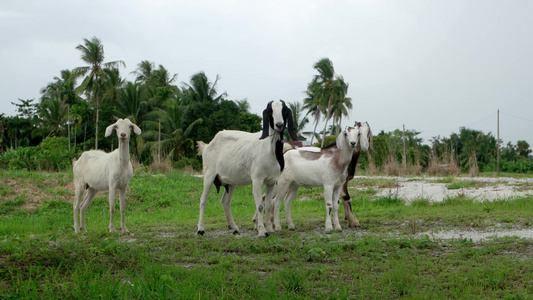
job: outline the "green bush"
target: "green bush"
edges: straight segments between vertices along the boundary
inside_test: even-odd
[[[188,166],[191,166],[194,170],[198,171],[202,170],[202,165],[200,161],[196,158],[182,158],[177,162],[173,164],[173,169],[182,169]]]
[[[41,142],[40,147],[41,151],[39,152],[38,159],[39,164],[42,169],[49,170],[55,170],[57,171],[66,169],[72,166],[71,160],[74,156],[68,152],[68,139],[65,137],[47,137]]]

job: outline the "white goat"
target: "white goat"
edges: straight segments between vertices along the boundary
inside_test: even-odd
[[[87,151],[82,154],[78,160],[74,162],[73,169],[75,192],[75,197],[73,206],[74,210],[74,229],[76,233],[80,233],[80,227],[78,224],[78,216],[81,202],[81,211],[80,216],[81,230],[86,232],[85,221],[85,214],[87,209],[97,192],[103,190],[109,190],[110,219],[109,226],[110,233],[116,230],[113,224],[115,209],[115,190],[119,188],[119,194],[121,221],[121,228],[123,233],[129,233],[125,225],[125,203],[126,189],[129,182],[133,175],[133,170],[130,160],[129,141],[132,128],[135,134],[140,135],[142,130],[128,119],[120,119],[115,117],[116,122],[106,128],[105,137],[109,137],[114,129],[116,131],[119,141],[117,149],[110,153],[106,153],[102,151],[96,150]],[[82,203],[82,200],[84,190],[88,190]]]
[[[284,156],[286,165],[285,169],[278,179],[274,212],[274,220],[276,229],[281,229],[279,214],[282,199],[285,204],[285,209],[286,221],[290,230],[294,230],[294,225],[291,218],[290,209],[291,202],[296,196],[300,185],[307,188],[323,186],[326,211],[325,231],[330,232],[333,228],[338,231],[342,230],[338,218],[339,198],[342,186],[346,179],[347,175],[347,168],[351,160],[354,149],[358,148],[359,136],[359,127],[348,127],[337,137],[336,146],[315,151],[303,148],[291,150],[287,151]],[[333,211],[333,227],[332,225],[331,214]]]
[[[288,126],[288,131],[292,139],[296,140],[291,110],[280,99],[280,102],[271,101],[263,112],[263,132],[251,133],[239,131],[226,130],[218,132],[208,145],[198,140],[198,155],[202,154],[203,161],[204,183],[202,195],[200,201],[200,210],[197,234],[204,235],[204,218],[206,205],[211,185],[215,184],[218,193],[222,185],[226,189],[220,201],[221,201],[229,229],[235,234],[239,234],[239,229],[234,222],[231,211],[231,199],[236,187],[244,185],[252,185],[256,209],[258,216],[257,223],[258,237],[265,237],[273,231],[269,216],[266,220],[266,229],[263,221],[262,212],[266,210],[266,214],[270,212],[272,192],[277,179],[284,167],[282,136],[284,129]],[[262,204],[262,185],[266,185],[266,194],[265,205]]]

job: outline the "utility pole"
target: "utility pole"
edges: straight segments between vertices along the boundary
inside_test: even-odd
[[[405,133],[405,124],[403,124],[403,167],[406,168],[406,150]]]
[[[500,171],[500,143],[499,120],[499,108],[497,111],[497,171],[498,175]]]

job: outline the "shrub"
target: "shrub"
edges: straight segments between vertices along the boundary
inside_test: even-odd
[[[74,156],[67,151],[68,147],[68,139],[65,137],[47,137],[41,142],[40,146],[40,150],[41,150],[38,154],[38,161],[39,167],[45,170],[54,170],[58,171],[61,170],[66,169],[72,166],[71,160]]]
[[[188,166],[192,167],[194,170],[198,171],[202,170],[202,165],[200,161],[196,158],[182,158],[171,166],[175,169],[182,169],[187,167]]]

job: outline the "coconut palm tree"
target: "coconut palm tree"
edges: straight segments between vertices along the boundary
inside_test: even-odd
[[[308,88],[306,92],[307,96],[304,100],[303,105],[303,109],[308,111],[306,115],[311,115],[314,120],[314,128],[312,134],[310,143],[313,144],[313,141],[316,136],[316,129],[319,122],[324,112],[324,108],[322,104],[321,98],[319,95],[319,91],[320,87],[316,82],[311,82],[308,86]]]
[[[105,77],[102,86],[103,91],[101,96],[102,98],[102,102],[106,105],[114,106],[117,104],[119,91],[123,87],[124,83],[124,79],[121,78],[120,73],[118,68],[113,67],[111,68],[105,68],[104,73]]]
[[[293,116],[293,120],[296,133],[297,136],[299,140],[305,139],[300,133],[303,129],[308,122],[309,124],[309,119],[304,115],[303,114],[303,110],[302,105],[301,103],[296,101],[297,102],[291,102],[289,103],[289,107],[291,110]],[[285,140],[289,140],[288,132],[285,132]]]
[[[321,113],[325,113],[325,122],[322,141],[322,147],[323,147],[328,124],[329,121],[334,115],[333,107],[341,106],[341,102],[351,102],[351,99],[345,97],[346,95],[348,86],[344,81],[342,77],[335,74],[334,68],[332,62],[327,58],[323,58],[316,63],[314,67],[318,72],[318,74],[314,76],[312,82],[309,84],[307,94],[314,99],[309,101],[309,106],[313,107],[312,102],[316,106],[315,113],[319,109]],[[343,108],[340,107],[336,109],[342,112]],[[316,124],[315,126],[315,133],[316,131]],[[316,119],[315,122],[319,122]]]
[[[131,73],[136,75],[135,82],[135,83],[142,84],[148,84],[152,77],[155,66],[153,62],[150,62],[146,60],[139,62],[137,69]]]
[[[195,103],[205,104],[209,102],[218,103],[222,99],[228,95],[224,93],[217,95],[217,84],[220,77],[217,75],[214,82],[210,82],[204,72],[200,72],[193,75],[190,80],[190,84],[184,83],[184,87],[183,90],[185,94],[186,104],[190,104]]]
[[[334,89],[335,93],[334,99],[331,107],[330,108],[332,117],[333,119],[333,123],[337,126],[334,126],[336,130],[335,134],[339,134],[341,126],[341,121],[343,117],[348,117],[349,113],[348,111],[352,109],[352,105],[351,98],[347,97],[346,96],[348,88],[348,84],[344,82],[343,78],[340,75],[335,81],[334,85],[336,85]]]
[[[67,107],[66,103],[56,96],[51,98],[44,98],[41,102],[39,106],[38,111],[42,121],[41,128],[46,128],[49,136],[61,136],[61,127],[64,123],[65,117],[67,114]]]
[[[119,60],[104,63],[104,50],[103,45],[99,39],[93,36],[90,40],[84,38],[84,44],[77,45],[76,49],[81,51],[81,59],[88,65],[80,67],[74,69],[73,72],[76,76],[86,76],[78,89],[85,92],[89,98],[90,96],[96,105],[96,120],[95,124],[96,128],[95,135],[95,149],[98,149],[98,134],[99,112],[99,90],[105,78],[104,68],[117,68],[121,66],[125,67],[125,63]]]
[[[250,104],[247,99],[242,99],[244,100],[236,100],[235,102],[237,105],[239,109],[239,111],[244,112],[249,112],[250,110]]]
[[[179,160],[183,155],[186,149],[190,151],[194,150],[194,142],[189,136],[193,128],[204,121],[198,119],[186,126],[186,116],[187,106],[183,105],[179,99],[175,98],[171,98],[166,101],[163,109],[157,109],[147,114],[147,118],[153,120],[145,122],[147,128],[141,135],[150,142],[145,142],[144,149],[155,152],[156,147],[160,147],[165,156],[169,157],[174,160]],[[161,123],[161,128],[159,132],[159,120]]]

